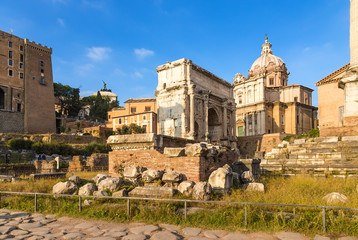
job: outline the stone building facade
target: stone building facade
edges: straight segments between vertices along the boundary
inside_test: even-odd
[[[234,80],[234,96],[236,104],[236,120],[237,136],[253,136],[274,133],[301,134],[306,133],[310,130],[317,127],[317,108],[312,105],[312,89],[301,85],[287,85],[289,72],[288,72],[285,64],[282,59],[272,54],[271,45],[266,37],[265,43],[262,46],[261,56],[253,64],[249,72],[248,79],[240,74],[236,74]]]
[[[180,59],[157,67],[158,77],[158,84],[156,92],[158,115],[158,134],[184,138],[200,141],[208,141],[217,142],[221,140],[234,140],[235,134],[235,104],[233,96],[233,85],[195,64],[190,60],[184,59]]]
[[[345,136],[358,135],[358,0],[350,0],[350,58],[351,62],[317,82],[318,92],[320,126],[321,136]]]
[[[54,100],[52,70],[52,66],[51,59],[52,49],[42,45],[31,42],[27,39],[22,39],[6,32],[0,31],[0,128],[0,132],[39,133],[48,133],[55,132],[55,121]]]

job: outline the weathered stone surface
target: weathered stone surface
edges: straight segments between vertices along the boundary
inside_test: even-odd
[[[0,233],[3,234],[3,235],[8,233],[11,232],[11,231],[17,229],[13,226],[0,226]]]
[[[232,187],[233,185],[233,178],[230,167],[226,168],[219,168],[211,173],[211,174],[208,181],[211,186],[213,189],[214,190],[219,190],[226,191]]]
[[[164,148],[164,154],[169,156],[171,157],[175,157],[184,156],[185,154],[185,148],[171,148],[168,147]]]
[[[184,235],[189,236],[197,236],[201,233],[201,229],[197,228],[183,228],[182,231]]]
[[[205,237],[213,239],[220,238],[226,235],[226,233],[222,231],[206,231],[203,233]]]
[[[145,240],[147,237],[143,234],[130,234],[121,238],[123,239],[121,240]]]
[[[88,183],[86,184],[80,188],[78,194],[81,195],[89,196],[93,194],[93,192],[97,190],[97,186],[92,183]]]
[[[128,191],[126,189],[122,189],[116,192],[113,192],[112,195],[114,197],[123,197],[128,196]]]
[[[74,194],[77,190],[77,185],[74,183],[70,181],[65,181],[67,182],[60,182],[53,186],[53,193],[56,194]]]
[[[157,226],[153,225],[143,225],[145,226],[141,226],[128,229],[131,230],[129,231],[135,234],[151,234],[152,232],[160,230],[161,229]]]
[[[210,199],[210,196],[212,192],[212,188],[210,184],[206,182],[200,182],[196,184],[193,189],[192,197],[197,200],[205,200],[205,201]]]
[[[307,240],[310,238],[307,238],[307,237],[303,235],[298,233],[286,232],[282,232],[277,234],[276,233],[276,237],[281,240]]]
[[[314,240],[330,240],[330,238],[329,237],[319,236],[321,235],[316,235],[314,238]]]
[[[298,144],[296,145],[301,144],[302,144],[306,142],[306,139],[295,139],[294,142],[294,144]]]
[[[222,239],[225,240],[250,240],[252,239],[248,236],[244,234],[234,233],[230,234],[229,234],[223,237]]]
[[[165,229],[172,232],[179,232],[181,228],[180,227],[176,225],[166,224],[159,224],[160,228]]]
[[[265,190],[264,184],[260,183],[248,183],[244,185],[243,188],[244,189],[247,191],[255,191],[264,192]]]
[[[77,184],[81,183],[82,179],[78,176],[74,175],[72,177],[71,175],[68,179],[68,180],[73,182]]]
[[[182,193],[185,196],[190,197],[192,195],[193,189],[195,185],[195,182],[191,181],[184,181],[180,183],[178,187],[178,191]]]
[[[334,142],[338,142],[338,140],[339,140],[337,136],[331,136],[327,137],[318,137],[314,139],[316,143],[317,142],[321,142],[325,143]]]
[[[78,224],[74,227],[77,229],[89,229],[94,227],[93,224],[89,223],[82,223]]]
[[[175,193],[174,189],[167,187],[159,187],[149,186],[145,186],[143,187],[136,187],[136,188],[129,192],[129,196],[143,196],[148,197],[165,198],[169,198],[173,197]]]
[[[139,166],[125,166],[123,170],[123,174],[124,178],[130,178],[128,179],[136,178],[140,177],[142,173],[142,168]]]
[[[168,171],[163,174],[162,181],[166,183],[177,183],[181,181],[182,181],[183,175],[179,173],[174,171]]]
[[[119,238],[127,235],[127,233],[125,232],[108,232],[103,235],[105,237],[110,237]]]
[[[182,237],[169,231],[161,231],[163,232],[154,233],[152,237],[149,239],[156,240],[181,240],[182,238]]]
[[[252,173],[250,172],[252,171],[245,171],[241,174],[240,178],[243,184],[244,182],[244,184],[254,182],[254,177]]]
[[[347,237],[341,237],[337,239],[339,240],[358,240],[358,238],[354,237],[346,236]]]
[[[340,203],[344,203],[348,202],[348,198],[344,195],[336,192],[331,192],[333,193],[330,193],[324,196],[323,199],[324,200],[328,203],[331,204]]]
[[[83,203],[84,206],[89,206],[93,204],[94,202],[94,201],[89,199],[85,199]]]
[[[342,139],[342,141],[358,141],[358,136],[343,136]]]
[[[108,193],[104,191],[94,191],[93,194],[93,196],[101,197],[104,196],[108,196]]]
[[[123,183],[123,179],[119,178],[107,178],[103,180],[98,184],[98,190],[108,190],[112,192],[115,191],[115,190],[119,185]]]
[[[185,148],[185,154],[188,156],[203,156],[207,154],[208,153],[208,149],[203,147],[200,143],[197,143],[193,144],[187,144],[187,146]]]
[[[108,174],[98,174],[92,179],[94,180],[96,185],[97,185],[103,180],[107,178],[109,178]]]
[[[64,234],[63,239],[80,239],[84,237],[85,236],[87,236],[83,233],[70,233],[65,235]]]
[[[163,172],[159,170],[151,169],[149,169],[147,170],[142,173],[142,177],[143,181],[145,181],[147,183],[152,183],[158,180],[160,180],[163,174]]]

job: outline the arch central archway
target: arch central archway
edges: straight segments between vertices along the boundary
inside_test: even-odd
[[[218,114],[214,108],[210,108],[208,111],[208,128],[209,136],[212,141],[218,141],[220,137],[221,124],[220,123]]]

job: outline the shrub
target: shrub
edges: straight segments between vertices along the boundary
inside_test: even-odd
[[[15,138],[8,140],[7,145],[10,149],[14,150],[25,149],[30,150],[33,143],[33,141],[29,140],[25,140],[21,138]]]
[[[308,137],[312,138],[317,137],[319,137],[320,134],[319,129],[312,129],[308,132],[307,136],[308,134]]]
[[[93,153],[108,153],[109,150],[106,144],[93,142],[87,145],[79,151],[83,154],[83,153],[87,153],[87,155],[91,155]]]

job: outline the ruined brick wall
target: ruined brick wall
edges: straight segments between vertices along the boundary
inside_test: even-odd
[[[37,173],[53,173],[57,171],[57,162],[54,160],[48,162],[45,160],[35,160],[34,163],[35,168]]]
[[[0,132],[5,133],[22,133],[24,130],[24,114],[20,112],[10,112],[0,111]]]
[[[87,162],[83,161],[83,157],[81,156],[73,156],[73,161],[69,162],[68,172],[80,172],[84,170],[86,165],[86,163]]]
[[[107,170],[108,170],[108,154],[98,153],[94,153],[89,157],[87,159],[86,167],[87,166],[89,167],[91,171],[102,170],[100,171]]]
[[[185,175],[187,179],[197,182],[207,180],[211,172],[220,167],[226,164],[230,164],[237,159],[233,152],[225,152],[216,157],[195,157],[191,156],[177,157],[169,157],[153,149],[143,150],[120,150],[109,152],[109,174],[112,176],[120,177],[119,171],[125,166],[141,166],[147,168],[163,170],[168,169],[176,171]]]

